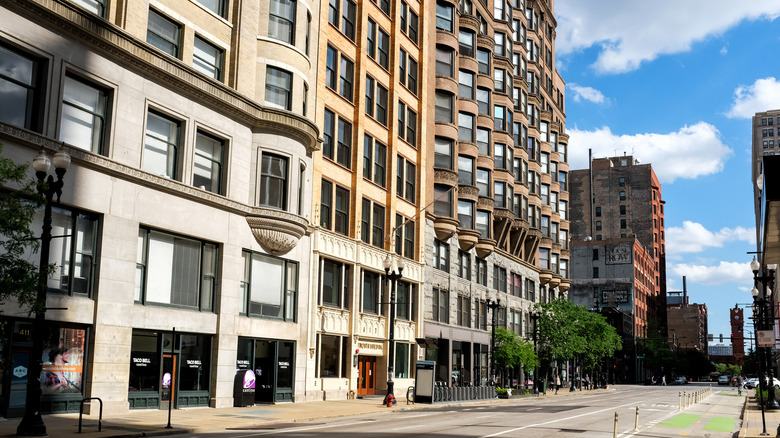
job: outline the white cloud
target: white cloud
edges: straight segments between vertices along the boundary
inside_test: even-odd
[[[719,132],[713,125],[703,122],[690,126],[685,126],[676,132],[665,134],[650,133],[630,135],[617,135],[612,133],[608,126],[592,131],[580,131],[575,128],[567,131],[570,136],[570,144],[577,146],[571,148],[571,169],[588,169],[587,149],[592,149],[594,157],[608,157],[622,155],[624,152],[640,159],[642,163],[651,164],[661,183],[672,183],[678,178],[693,178],[716,173],[722,170],[725,161],[733,152],[721,141]]]
[[[712,232],[699,223],[690,221],[684,221],[682,227],[667,227],[665,237],[667,248],[667,257],[674,258],[683,253],[698,253],[710,248],[716,247],[721,248],[726,242],[741,241],[755,245],[755,228],[747,228],[738,226],[734,228],[723,228],[716,232]]]
[[[565,86],[574,93],[573,101],[578,102],[584,100],[598,104],[602,104],[607,102],[607,100],[603,94],[598,90],[591,87],[580,86],[579,84],[572,83]]]
[[[768,78],[759,79],[749,86],[740,85],[734,92],[734,101],[730,109],[726,115],[731,118],[752,118],[756,113],[776,109],[780,106],[780,83],[773,77],[766,77]]]
[[[780,15],[780,1],[760,1],[734,2],[723,0],[700,0],[644,2],[604,0],[558,0],[555,5],[556,17],[558,21],[556,47],[557,54],[561,56],[582,51],[595,46],[599,48],[599,55],[593,66],[600,73],[620,73],[637,69],[641,63],[653,60],[662,55],[684,52],[690,50],[692,44],[722,33],[744,20],[768,19],[773,20]]]
[[[684,275],[688,282],[712,286],[721,285],[727,283],[752,284],[753,280],[753,275],[750,269],[749,263],[741,263],[722,261],[717,265],[676,264],[667,266],[667,278],[680,278]]]

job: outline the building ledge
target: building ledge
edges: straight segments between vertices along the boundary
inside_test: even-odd
[[[305,218],[293,214],[278,210],[267,208],[258,207],[253,209],[253,214],[247,215],[246,219],[256,240],[265,251],[273,255],[282,255],[287,253],[294,248],[306,232],[308,228],[308,223]]]

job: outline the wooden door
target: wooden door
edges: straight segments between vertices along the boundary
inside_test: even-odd
[[[375,395],[375,387],[376,375],[375,371],[376,363],[376,357],[370,356],[359,356],[358,360],[359,378],[357,396],[371,395]]]

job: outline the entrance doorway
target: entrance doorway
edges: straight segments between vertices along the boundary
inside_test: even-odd
[[[163,353],[163,370],[160,395],[160,409],[168,410],[168,405],[172,400],[176,401],[175,394],[175,389],[178,384],[178,376],[176,375],[178,355],[169,353]],[[174,408],[177,407],[174,401]]]
[[[375,395],[375,389],[376,375],[375,371],[376,365],[376,357],[372,356],[359,356],[358,360],[359,376],[358,392],[357,393],[358,396],[371,395]]]

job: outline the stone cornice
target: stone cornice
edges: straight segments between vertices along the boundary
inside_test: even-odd
[[[251,127],[254,131],[267,130],[292,137],[305,145],[309,153],[320,150],[321,146],[318,129],[314,123],[303,117],[290,112],[267,108],[220,82],[203,76],[182,62],[165,55],[111,23],[70,4],[53,0],[10,0],[3,5],[34,21],[62,34],[77,38],[93,49],[126,68],[146,77],[153,77],[162,84],[189,96],[194,100]]]

